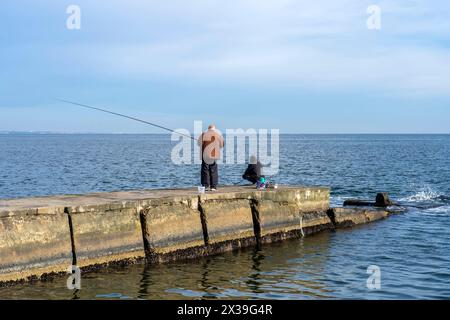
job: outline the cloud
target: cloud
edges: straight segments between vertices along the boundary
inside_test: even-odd
[[[64,74],[91,74],[96,77],[151,79],[167,78],[184,81],[241,83],[254,86],[281,86],[305,89],[346,90],[374,90],[396,95],[450,95],[450,54],[447,40],[450,33],[450,23],[447,18],[450,10],[444,1],[402,0],[367,1],[363,0],[319,1],[282,0],[274,1],[240,0],[221,1],[215,0],[129,1],[125,8],[121,1],[114,0],[107,3],[80,1],[83,17],[81,36],[77,38],[71,33],[70,41],[63,38],[56,44],[44,45],[34,54],[44,61],[51,59],[52,72]],[[366,29],[366,8],[373,3],[380,5],[382,12],[382,28],[379,32]]]

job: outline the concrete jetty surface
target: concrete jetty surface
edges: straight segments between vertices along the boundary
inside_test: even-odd
[[[250,187],[223,187],[213,193],[199,194],[196,188],[184,189],[144,190],[40,197],[4,200],[0,200],[0,284],[43,278],[53,274],[66,273],[70,265],[76,265],[85,270],[96,268],[112,263],[130,263],[145,259],[150,263],[158,263],[215,254],[244,247],[260,245],[289,238],[305,236],[316,232],[365,223],[387,217],[388,213],[382,209],[329,208],[330,188],[324,187],[282,186],[278,188],[260,191]]]

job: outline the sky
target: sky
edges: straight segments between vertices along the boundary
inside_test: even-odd
[[[220,129],[254,128],[279,129],[281,133],[450,133],[450,2],[442,0],[320,0],[310,1],[288,0],[169,0],[165,1],[73,0],[2,0],[0,11],[0,131],[31,131],[125,133],[160,133],[158,129],[124,119],[58,102],[55,98],[66,99],[123,113],[175,129],[184,128],[193,131],[193,121],[200,120],[206,125],[214,121]],[[80,7],[80,29],[67,29],[67,9],[71,4]],[[366,9],[373,4],[380,8],[380,30],[369,29],[366,24],[371,15]]]

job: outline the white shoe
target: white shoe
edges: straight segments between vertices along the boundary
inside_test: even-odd
[[[215,192],[213,191],[217,191],[217,189],[213,188],[211,188],[210,191]]]

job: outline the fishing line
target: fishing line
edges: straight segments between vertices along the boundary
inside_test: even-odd
[[[114,115],[129,119],[149,125],[177,134],[183,136],[188,137],[193,140],[195,141],[198,140],[189,135],[184,134],[176,131],[172,129],[159,125],[154,123],[139,119],[134,117],[119,113],[96,107],[71,101],[60,99],[55,99],[55,100],[69,104],[94,110],[95,110]]]

